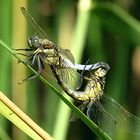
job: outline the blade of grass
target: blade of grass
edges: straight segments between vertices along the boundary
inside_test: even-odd
[[[56,16],[57,20],[56,25],[55,25],[58,31],[57,35],[58,37],[58,43],[62,48],[69,49],[70,51],[71,47],[72,31],[74,25],[73,22],[74,18],[74,14],[73,9],[74,11],[73,2],[74,1],[69,1],[61,0],[63,1],[59,2],[59,8]],[[68,132],[70,124],[69,118],[70,118],[71,109],[67,106],[64,103],[60,98],[57,107],[57,109],[53,132],[53,136],[59,140],[63,140],[67,139]],[[71,102],[74,100],[71,98],[67,99]],[[62,127],[61,128],[61,129],[58,128]]]
[[[11,72],[11,86],[12,92],[11,90],[12,98],[12,99],[16,105],[23,109],[26,113],[27,107],[27,85],[26,83],[21,86],[17,85],[19,84],[14,84],[17,83],[21,80],[18,78],[22,77],[26,77],[26,68],[22,65],[23,66],[17,65],[17,63],[14,58],[12,61]],[[23,18],[22,19],[21,12],[19,10],[22,5],[26,6],[27,4],[27,0],[20,1],[18,2],[15,0],[13,0],[12,7],[12,22],[11,26],[12,30],[12,41],[11,46],[14,46],[16,48],[21,48],[26,45],[26,25]],[[25,139],[27,139],[24,133],[23,133],[17,129],[17,127],[12,126],[12,133],[13,139],[27,140]],[[22,35],[21,37],[21,33],[22,31]],[[20,33],[19,31],[20,28]],[[17,26],[18,24],[18,28]],[[23,37],[24,35],[24,39]],[[20,91],[20,95],[19,93]]]
[[[99,137],[103,140],[111,140],[111,138],[92,121],[82,112],[74,105],[65,98],[64,95],[63,95],[54,87],[46,80],[41,76],[39,76],[40,80],[46,85],[54,91],[54,93],[56,93],[58,97],[66,103],[78,116],[93,132]],[[20,58],[12,52],[12,51],[8,46],[6,43],[1,40],[0,39],[0,44],[8,51],[13,55],[19,60],[20,60]],[[24,66],[25,65],[36,74],[38,73],[28,65],[27,64],[23,62]]]
[[[11,43],[11,9],[12,1],[7,1],[1,0],[0,5],[1,6],[0,11],[0,37],[9,44]],[[7,84],[9,84],[9,75],[10,71],[9,70],[10,65],[9,58],[9,54],[8,56],[5,52],[1,52],[4,50],[0,50],[1,55],[0,57],[1,57],[0,61],[0,65],[3,65],[3,67],[1,67],[0,72],[1,73],[0,78],[0,84],[1,82],[0,86],[1,90],[2,90],[8,94],[9,89],[7,88]]]
[[[0,18],[1,16],[0,21],[0,38],[1,38],[9,44],[11,44],[11,15],[12,1],[8,1],[2,0],[0,2]],[[10,67],[11,64],[9,60],[10,56],[5,52],[4,53],[2,48],[0,51],[0,65],[4,67],[1,67],[0,70],[0,89],[5,92],[6,92],[7,95],[9,95],[9,91],[11,89],[7,87],[10,87],[10,82],[9,77],[11,72]],[[7,132],[7,124],[3,118],[2,119],[1,117],[0,122],[1,127],[3,127]]]
[[[83,52],[84,46],[86,39],[87,32],[90,14],[90,12],[91,0],[79,0],[78,3],[77,16],[75,25],[72,28],[72,23],[69,21],[71,18],[69,14],[68,16],[68,12],[74,7],[70,7],[70,5],[73,6],[71,2],[69,3],[65,3],[66,6],[64,6],[64,1],[62,2],[61,14],[59,11],[59,24],[61,28],[59,30],[59,35],[58,35],[60,43],[59,44],[63,47],[68,48],[72,53],[73,54],[76,61],[76,62],[80,62],[81,57]],[[63,102],[60,101],[59,107],[59,111],[57,115],[58,117],[56,124],[54,128],[54,134],[58,140],[64,140],[66,136],[66,132],[68,128],[69,121],[70,109],[66,108],[66,107]],[[73,32],[72,34],[70,30],[73,30],[71,29],[74,28]],[[70,98],[69,101],[72,102],[72,98]],[[59,129],[60,125],[62,129],[61,130]],[[66,28],[70,27],[69,28],[69,30]],[[62,12],[63,9],[63,14]],[[61,125],[64,124],[63,126]],[[60,131],[63,130],[65,131]],[[63,135],[60,135],[61,134]]]
[[[79,0],[78,7],[77,19],[75,27],[72,38],[72,43],[71,47],[72,46],[71,50],[73,54],[76,61],[76,62],[80,62],[81,57],[84,49],[85,41],[87,35],[89,20],[90,16],[91,0]]]
[[[88,36],[87,40],[88,38],[88,44],[86,48],[86,49],[88,52],[88,57],[95,61],[95,62],[98,61],[107,61],[107,59],[106,54],[104,50],[103,37],[102,33],[101,22],[99,18],[99,16],[98,18],[95,14],[91,14],[89,25],[88,33],[87,37]]]
[[[35,123],[23,112],[11,101],[1,92],[0,93],[0,113],[13,123],[29,136],[33,139],[41,140],[43,139],[47,140],[51,140],[51,138],[49,134],[48,134],[41,128]]]

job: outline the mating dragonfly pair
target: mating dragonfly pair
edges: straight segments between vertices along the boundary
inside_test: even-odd
[[[31,37],[28,41],[30,48],[26,49],[15,49],[18,51],[28,51],[32,53],[27,55],[28,59],[27,62],[31,62],[32,66],[36,61],[38,65],[38,74],[27,78],[26,81],[34,78],[41,74],[42,70],[44,70],[44,64],[48,64],[50,66],[53,73],[62,89],[70,96],[75,100],[82,102],[79,108],[83,112],[87,107],[87,116],[97,123],[99,126],[105,130],[107,126],[112,130],[112,127],[116,128],[116,126],[122,127],[134,133],[140,134],[140,119],[128,112],[112,98],[104,94],[105,78],[106,74],[109,69],[109,65],[103,62],[99,62],[95,64],[87,65],[75,64],[74,58],[70,51],[66,49],[61,49],[48,39],[46,34],[26,10],[23,6],[21,9],[22,13],[26,19],[31,25],[38,34]],[[87,85],[83,91],[76,89],[79,89],[82,83],[83,78],[87,81]],[[82,76],[76,71],[78,70],[85,71],[89,71],[89,76]],[[71,86],[70,83],[74,80],[76,87]],[[73,116],[72,120],[76,120],[78,118]],[[22,52],[18,54],[24,55]]]

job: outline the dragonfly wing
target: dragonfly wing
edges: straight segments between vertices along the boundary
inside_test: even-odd
[[[74,64],[75,64],[75,60],[72,53],[71,54],[70,50],[66,49],[60,49],[60,52],[64,58],[68,59]]]
[[[43,30],[36,22],[34,19],[27,11],[24,7],[21,7],[21,11],[25,18],[26,18],[27,22],[29,22],[29,23],[33,28],[35,31],[36,32],[40,35],[41,38],[47,38],[47,36],[45,32]]]
[[[70,89],[75,90],[79,89],[82,84],[82,80],[81,76],[75,69],[71,69],[66,67],[67,68],[58,69],[58,73],[61,78]]]
[[[106,111],[114,118],[116,122],[116,125],[119,129],[120,127],[123,128],[125,130],[126,130],[135,134],[140,134],[140,119],[127,111],[119,104],[112,98],[106,95],[107,96],[105,96],[102,98],[101,99],[102,104]]]
[[[111,135],[115,132],[112,132],[113,129],[114,131],[116,127],[116,123],[113,117],[110,116],[105,110],[101,104],[97,101],[98,102],[92,102],[88,104],[90,104],[87,109],[87,116],[102,129],[107,133]]]

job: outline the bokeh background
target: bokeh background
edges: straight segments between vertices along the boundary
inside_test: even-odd
[[[0,0],[0,39],[2,39],[12,48],[27,48],[27,38],[35,33],[30,25],[26,21],[21,12],[19,7],[25,7],[28,11],[35,19],[47,34],[49,39],[63,48],[70,49],[75,58],[76,63],[80,63],[85,64],[89,58],[91,63],[102,61],[107,62],[111,68],[107,75],[105,91],[105,94],[108,94],[124,107],[132,113],[140,117],[140,40],[140,25],[139,21],[140,15],[140,2],[137,0],[79,0],[74,0],[68,1],[62,0],[56,1],[58,0],[24,0],[20,1],[16,0]],[[93,140],[98,139],[94,134],[82,121],[72,122],[69,121],[70,113],[70,109],[50,90],[37,78],[19,85],[17,84],[31,72],[22,64],[18,64],[17,60],[13,57],[1,47],[0,52],[0,90],[6,94],[13,102],[25,112],[37,123],[50,134],[56,138],[56,140],[83,140],[88,139]],[[0,116],[0,140],[7,140],[12,139],[17,140],[25,140],[30,138],[27,136],[2,116]],[[117,134],[114,138],[121,140],[130,139],[129,133],[127,135]],[[131,139],[138,139],[138,137],[134,136]]]

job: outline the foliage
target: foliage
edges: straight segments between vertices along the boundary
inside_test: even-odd
[[[140,55],[139,46],[140,38],[139,40],[140,29],[140,25],[136,14],[139,13],[139,2],[132,0],[131,2],[119,1],[93,1],[89,0],[85,2],[83,8],[81,4],[84,0],[66,2],[62,0],[58,2],[56,1],[32,1],[28,2],[26,1],[14,3],[1,0],[0,25],[1,30],[0,37],[2,39],[10,46],[18,48],[26,48],[27,46],[26,41],[27,37],[31,35],[31,28],[30,25],[27,31],[25,21],[20,11],[20,6],[28,7],[29,11],[39,23],[39,24],[46,32],[49,38],[57,44],[64,48],[70,49],[74,55],[76,62],[85,63],[89,58],[91,63],[94,63],[100,61],[106,61],[110,65],[111,69],[107,76],[106,83],[105,93],[109,94],[123,106],[124,106],[133,113],[139,115],[139,95],[140,91],[139,84],[140,75],[139,62]],[[93,132],[89,129],[80,121],[69,123],[69,118],[70,110],[67,112],[64,111],[68,109],[63,108],[59,109],[60,106],[65,106],[53,93],[36,79],[23,84],[19,86],[17,83],[21,81],[22,78],[26,77],[26,72],[25,67],[21,64],[17,64],[17,61],[11,60],[11,56],[1,48],[0,51],[0,63],[1,67],[0,72],[0,90],[4,92],[8,97],[12,97],[15,104],[16,104],[31,116],[31,118],[40,124],[42,128],[48,130],[51,135],[55,135],[59,139],[69,139],[73,138],[82,139],[95,138]],[[13,139],[26,139],[21,132],[18,136],[18,130],[10,126],[5,119],[1,118],[0,121],[1,127],[12,135]],[[127,139],[131,138],[131,135],[125,135],[119,132],[113,137],[121,139]],[[54,79],[49,80],[49,82],[53,83]],[[138,139],[135,135],[132,139]],[[73,104],[69,103],[72,108]]]

